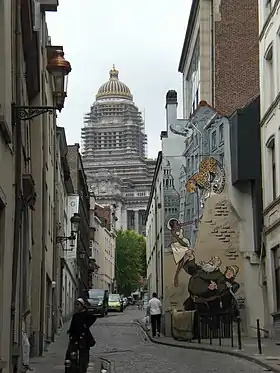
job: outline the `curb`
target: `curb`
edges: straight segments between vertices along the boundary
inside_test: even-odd
[[[262,361],[256,357],[237,351],[225,348],[221,349],[209,346],[187,345],[179,345],[175,343],[165,342],[158,340],[154,339],[141,323],[138,319],[134,321],[140,326],[145,333],[148,339],[155,344],[164,345],[172,347],[192,350],[196,350],[228,355],[243,359],[254,363],[268,370],[276,373],[280,373],[280,367]]]

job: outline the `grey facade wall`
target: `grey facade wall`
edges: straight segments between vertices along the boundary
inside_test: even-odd
[[[81,297],[84,293],[84,289],[88,288],[89,273],[88,271],[89,267],[90,249],[90,242],[89,237],[90,233],[90,197],[87,182],[79,149],[79,144],[76,144],[68,146],[68,152],[67,157],[74,189],[74,192],[79,195],[79,203],[80,225],[80,231],[78,236],[77,259],[80,277],[79,286],[79,294]]]

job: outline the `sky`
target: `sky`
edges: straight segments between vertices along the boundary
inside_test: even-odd
[[[119,79],[129,87],[134,97],[134,101],[140,110],[144,112],[146,132],[148,136],[148,156],[156,158],[158,152],[161,148],[160,141],[160,132],[165,129],[165,95],[169,89],[175,89],[178,93],[178,116],[181,117],[182,105],[182,76],[178,71],[178,67],[187,25],[191,0],[96,0],[59,0],[58,12],[48,12],[47,16],[48,30],[53,45],[63,45],[65,57],[71,64],[72,70],[69,76],[67,97],[65,102],[65,106],[58,118],[58,125],[65,128],[68,144],[80,143],[81,131],[84,115],[89,111],[99,87],[109,79],[109,71],[114,63],[119,72]]]

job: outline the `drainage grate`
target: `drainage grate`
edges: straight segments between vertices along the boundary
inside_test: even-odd
[[[133,350],[129,349],[122,349],[124,350],[118,349],[107,349],[109,350],[105,350],[99,353],[100,354],[119,354],[129,352],[133,352]]]

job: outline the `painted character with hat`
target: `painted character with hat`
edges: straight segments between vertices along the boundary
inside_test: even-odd
[[[224,275],[226,280],[226,284],[229,290],[233,296],[239,290],[240,286],[235,280],[236,277],[239,272],[239,267],[236,265],[229,265],[231,266],[227,266]]]
[[[232,312],[235,317],[239,317],[239,311],[237,302],[235,296],[240,287],[240,284],[235,281],[236,277],[239,272],[239,267],[236,265],[231,265],[226,267],[226,269],[224,273],[227,289],[228,290],[223,297],[222,301],[223,305],[223,307],[227,309],[230,308],[232,309]]]

